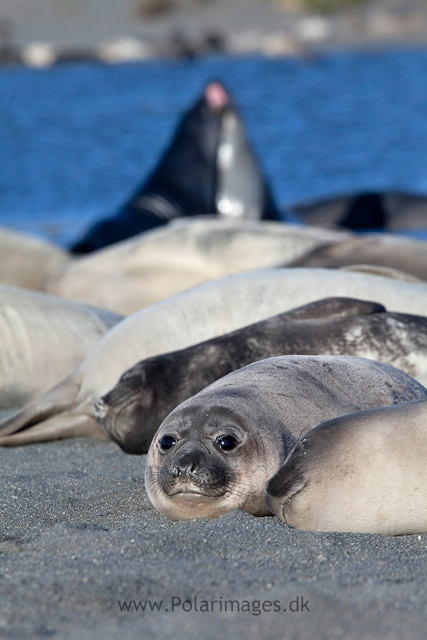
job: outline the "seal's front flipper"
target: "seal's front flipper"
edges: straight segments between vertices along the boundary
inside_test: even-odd
[[[33,400],[13,414],[0,421],[0,438],[17,432],[70,409],[76,397],[80,387],[80,381],[74,377],[70,377],[40,397]]]
[[[303,439],[294,449],[290,454],[285,462],[267,484],[265,497],[267,505],[271,512],[282,520],[286,522],[285,513],[285,505],[291,501],[293,497],[305,488],[307,482],[304,470],[305,451],[304,446],[305,440]]]
[[[100,431],[93,417],[82,414],[77,415],[71,414],[63,414],[46,420],[24,430],[7,436],[0,436],[0,446],[6,447],[71,438],[78,437],[87,437],[103,441],[110,440]]]
[[[310,321],[340,319],[386,312],[386,308],[379,303],[349,298],[337,297],[332,297],[320,300],[289,311],[285,316],[292,321]]]

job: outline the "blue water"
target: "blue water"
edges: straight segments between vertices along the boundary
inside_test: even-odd
[[[62,243],[70,242],[93,220],[113,212],[145,178],[167,144],[180,115],[198,95],[206,81],[214,77],[224,80],[239,103],[253,143],[279,203],[284,207],[293,203],[367,189],[404,191],[427,195],[427,49],[322,54],[312,60],[247,58],[235,59],[220,57],[199,59],[193,62],[155,62],[114,66],[91,64],[66,65],[41,71],[22,68],[3,68],[0,72],[0,224],[46,236]]]

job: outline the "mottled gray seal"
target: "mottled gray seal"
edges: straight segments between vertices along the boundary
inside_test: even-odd
[[[305,434],[284,464],[268,483],[266,499],[270,509],[288,525],[302,530],[374,533],[397,535],[427,532],[427,399],[354,413],[324,422]]]
[[[94,401],[112,388],[123,373],[139,360],[184,348],[238,329],[280,313],[322,298],[333,296],[350,296],[364,300],[373,300],[385,305],[388,310],[427,316],[427,285],[411,284],[377,276],[320,269],[272,269],[232,276],[202,285],[147,308],[125,319],[104,336],[74,374],[46,394],[34,400],[13,416],[0,422],[0,444],[17,444],[68,437],[76,435],[90,435],[96,427]]]
[[[383,306],[373,303],[343,298],[330,298],[310,304],[188,348],[146,359],[130,368],[111,391],[96,402],[96,419],[103,431],[129,453],[146,453],[153,437],[161,423],[174,408],[218,379],[250,363],[270,357],[284,355],[343,355],[364,357],[390,364],[413,376],[418,375],[427,370],[427,318],[386,312]]]
[[[164,421],[153,439],[148,453],[145,477],[147,493],[151,502],[164,515],[177,521],[202,517],[216,517],[231,509],[241,509],[255,515],[266,515],[270,513],[265,501],[265,488],[268,481],[278,470],[300,436],[322,420],[330,419],[353,411],[427,398],[427,390],[406,374],[388,365],[365,359],[341,356],[283,356],[254,363],[224,377],[177,407]]]
[[[83,238],[76,242],[72,250],[77,253],[86,253],[165,224],[171,220],[183,216],[218,213],[227,217],[281,220],[280,213],[274,201],[269,188],[247,139],[244,124],[230,95],[220,82],[210,82],[196,103],[184,116],[171,143],[147,180],[114,217],[98,222]]]

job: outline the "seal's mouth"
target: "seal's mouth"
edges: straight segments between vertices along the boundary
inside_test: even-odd
[[[191,483],[181,483],[169,489],[166,494],[170,498],[189,498],[192,496],[202,498],[214,499],[220,497],[226,493],[227,491],[226,487],[201,487]]]
[[[211,82],[205,89],[204,94],[206,102],[210,109],[214,111],[222,110],[231,103],[231,99],[229,95],[223,86],[218,82]]]
[[[177,487],[173,489],[168,493],[169,497],[173,497],[179,495],[193,495],[207,497],[212,497],[208,493],[204,493],[203,491],[198,488],[194,486],[188,486],[184,485],[184,486]]]

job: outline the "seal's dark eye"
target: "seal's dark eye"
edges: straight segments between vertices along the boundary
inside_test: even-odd
[[[173,447],[176,443],[176,439],[172,436],[168,435],[165,435],[161,441],[161,448],[164,450],[168,450]]]
[[[233,436],[222,436],[216,441],[216,445],[221,449],[225,451],[229,451],[235,448],[237,444],[237,439]]]

